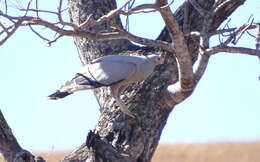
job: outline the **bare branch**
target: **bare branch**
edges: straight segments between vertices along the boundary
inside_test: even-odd
[[[33,33],[35,33],[37,36],[46,41],[49,42],[50,40],[46,38],[39,33],[35,30],[33,28],[30,24],[29,27]]]
[[[226,5],[230,3],[232,0],[228,0],[221,2],[220,0],[220,5],[218,1],[216,1],[213,7],[213,9],[212,14],[216,14],[218,12],[224,7],[226,7]]]
[[[78,26],[72,23],[64,22],[61,15],[62,11],[62,0],[60,0],[58,8],[58,12],[49,11],[45,10],[33,9],[29,8],[30,2],[28,4],[26,9],[19,9],[25,11],[27,15],[28,12],[36,12],[36,17],[31,16],[27,16],[18,17],[10,16],[6,14],[0,13],[0,15],[6,18],[14,23],[12,28],[15,27],[13,31],[7,33],[6,31],[6,27],[2,26],[3,30],[1,33],[5,32],[7,36],[2,39],[0,43],[2,44],[15,32],[18,27],[23,26],[30,25],[30,29],[32,25],[38,25],[43,26],[60,34],[61,35],[71,36],[78,37],[82,37],[96,40],[100,40],[123,39],[128,39],[137,43],[156,47],[161,48],[167,51],[173,51],[173,48],[169,46],[167,42],[158,41],[139,37],[131,34],[124,30],[120,30],[120,32],[102,33],[93,33],[83,32],[81,29],[86,26],[91,26],[100,24],[105,21],[112,19],[116,15],[124,13],[123,8],[133,0],[129,0],[120,7],[116,9],[111,11],[97,20],[94,20],[90,14],[88,18],[84,22]],[[38,17],[39,12],[52,14],[58,17],[59,22],[49,22]],[[151,5],[141,5],[129,10],[130,11],[136,11],[147,8],[151,7],[155,8],[156,5]],[[42,37],[37,31],[32,29],[32,31],[42,39],[49,42],[50,39]],[[68,27],[73,29],[69,30],[64,27]],[[163,8],[167,7],[169,4],[161,7]],[[63,27],[59,27],[61,24]]]
[[[248,48],[242,47],[237,47],[221,46],[216,46],[218,47],[213,47],[206,50],[206,53],[211,56],[212,55],[222,52],[232,53],[237,54],[246,54],[254,56],[260,56],[260,50]]]
[[[88,15],[88,16],[84,22],[79,25],[78,26],[75,30],[79,30],[82,29],[92,23],[93,23],[94,20],[92,18],[92,14]]]
[[[5,27],[1,22],[0,25],[2,28],[3,29],[0,33],[0,35],[5,32],[6,32],[7,35],[9,32],[8,30],[12,27]]]
[[[235,27],[233,28],[223,29],[217,30],[213,32],[210,33],[210,36],[222,34],[229,32],[233,32],[237,29],[241,27]],[[251,24],[247,29],[248,30],[255,29],[257,26],[257,24],[253,23],[255,24]]]
[[[81,24],[79,25],[77,30],[79,30],[89,25],[98,25],[104,22],[105,21],[107,21],[111,19],[115,16],[120,14],[121,13],[123,8],[133,0],[129,0],[127,1],[120,7],[111,11],[107,14],[101,17],[97,20],[94,20],[92,17],[92,15],[89,15],[85,21]]]
[[[8,0],[5,0],[5,4],[4,2],[5,6],[5,14],[9,13],[8,12],[7,1]]]
[[[58,16],[59,20],[62,20],[61,9],[62,11],[62,4],[63,0],[59,0],[58,12]]]
[[[7,35],[6,34],[6,38],[5,36],[1,41],[0,39],[0,45],[1,45],[7,41],[15,32],[21,25],[22,23],[21,19],[20,21],[19,21],[12,26],[11,26],[7,28],[3,30],[5,30]],[[0,33],[2,33],[1,31]],[[9,30],[11,31],[8,31]]]
[[[54,39],[47,42],[48,43],[48,47],[49,46],[53,45],[51,44],[55,42],[63,36],[64,35],[59,35],[58,37],[57,35],[55,39],[54,37]]]
[[[231,20],[230,17],[227,22],[225,24],[223,28],[223,29],[227,29],[225,28],[230,29],[229,24]],[[227,35],[224,33],[220,34],[223,36],[229,36],[233,33],[230,31]]]
[[[145,12],[148,12],[143,10],[147,9],[151,9],[151,11],[148,11],[149,12],[153,12],[158,10],[158,6],[157,6],[154,4],[141,4],[143,5],[139,5],[135,7],[125,11],[124,10],[120,11],[120,14],[127,16],[127,15],[136,14],[142,12],[147,13]]]
[[[75,29],[79,28],[78,27],[72,23],[64,22],[62,16],[62,6],[63,0],[59,0],[59,3],[57,15],[59,20],[59,23],[64,26],[69,26]]]
[[[227,27],[227,29],[222,29],[208,35],[206,33],[209,31],[207,25],[209,25],[210,24],[212,20],[212,16],[209,17],[206,17],[205,20],[203,28],[200,34],[201,35],[200,44],[200,52],[198,56],[198,58],[194,65],[193,69],[194,69],[195,78],[196,82],[198,82],[202,76],[207,66],[209,58],[211,55],[222,52],[236,53],[240,53],[247,54],[260,57],[259,56],[259,50],[241,47],[232,47],[226,46],[230,43],[232,43],[235,45],[240,39],[246,31],[256,28],[257,24],[253,23],[253,19],[249,24],[245,24],[239,27],[235,28],[229,28],[228,24],[229,20],[223,28]],[[209,35],[219,34],[219,36],[222,35],[226,37],[226,36],[222,34],[227,33],[227,32],[231,34],[227,35],[229,37],[223,42],[219,37],[220,41],[220,45],[210,48],[209,47],[208,43]]]
[[[126,16],[128,15],[142,13],[146,13],[155,12],[159,10],[161,8],[162,9],[168,7],[172,4],[173,4],[174,0],[172,0],[172,1],[164,6],[160,6],[160,7],[158,5],[154,4],[142,4],[130,9],[129,9],[125,11],[123,10],[119,13]],[[149,11],[144,11],[148,9],[149,9]]]
[[[200,38],[200,46],[199,50],[198,57],[194,65],[193,64],[193,69],[195,80],[196,83],[194,84],[198,83],[201,78],[205,72],[206,69],[208,64],[209,59],[209,55],[206,53],[205,49],[208,48],[209,44],[209,38],[206,32],[208,32],[208,27],[210,26],[207,26],[206,19],[205,20],[205,27],[203,27]]]
[[[255,41],[256,39],[256,45],[255,45],[257,50],[260,50],[259,47],[260,49],[260,24],[257,24],[257,35]],[[259,59],[260,59],[260,58],[259,57]]]
[[[257,37],[252,34],[247,30],[246,29],[246,33],[250,36],[254,38],[255,38]]]
[[[27,4],[27,5],[24,16],[26,16],[30,7],[32,0],[29,0]]]
[[[209,55],[208,55],[204,53],[202,55],[201,52],[198,56],[197,60],[194,65],[193,67],[194,71],[195,81],[197,84],[203,75],[207,67],[209,59]]]
[[[194,75],[196,84],[197,84],[205,72],[206,69],[208,64],[209,59],[209,55],[204,51],[209,47],[209,41],[210,37],[209,33],[210,29],[210,26],[213,20],[213,15],[212,13],[213,7],[210,9],[209,13],[207,13],[200,9],[195,7],[196,10],[200,10],[202,11],[197,11],[201,14],[205,14],[203,17],[203,25],[202,29],[200,33],[199,50],[198,57],[193,67]],[[217,3],[216,1],[215,4],[212,6],[216,5]],[[225,24],[228,25],[228,24],[229,23]]]
[[[123,29],[121,29],[118,27],[116,27],[123,36],[124,38],[134,42],[137,43],[144,45],[150,46],[153,47],[162,49],[169,52],[173,52],[171,51],[173,50],[170,43],[164,41],[156,40],[149,39],[136,36],[128,32]]]
[[[0,15],[6,18],[15,23],[14,26],[17,26],[17,28],[20,26],[25,26],[29,25],[32,31],[42,39],[50,43],[54,43],[57,39],[50,41],[50,39],[44,37],[38,32],[31,27],[34,25],[38,25],[46,27],[51,30],[55,32],[60,34],[61,36],[65,35],[66,36],[80,37],[87,38],[95,40],[101,40],[124,39],[128,39],[134,42],[145,45],[161,48],[167,51],[173,51],[169,43],[157,40],[153,40],[139,37],[132,34],[122,29],[117,28],[119,32],[99,33],[92,33],[83,31],[80,29],[87,25],[96,25],[108,20],[109,20],[115,16],[115,15],[120,13],[120,10],[128,3],[126,3],[122,6],[121,7],[110,12],[106,15],[102,17],[97,20],[93,20],[91,14],[84,23],[78,26],[74,25],[76,24],[64,22],[61,16],[62,8],[61,4],[62,2],[61,1],[58,8],[58,12],[47,11],[43,10],[27,9],[27,11],[37,12],[41,12],[53,14],[57,16],[59,20],[59,22],[55,23],[49,22],[42,19],[38,17],[29,16],[17,17],[10,16],[6,14],[0,13]],[[8,37],[4,37],[6,38],[0,42],[4,43],[11,35],[16,30],[13,30],[11,34],[7,33]],[[73,28],[70,30],[62,28],[64,27],[59,27],[59,25],[61,25]],[[127,2],[129,3],[131,1],[130,0]],[[16,23],[15,21],[19,22],[20,23]],[[5,27],[4,30],[6,30]]]
[[[43,13],[47,13],[51,14],[58,15],[58,13],[53,11],[46,10],[36,9],[28,9],[28,12],[29,11],[37,13],[35,14]],[[27,9],[20,9],[20,11],[26,11]],[[36,17],[39,18],[39,16]]]
[[[259,48],[260,34],[257,36],[256,45],[257,50],[240,47],[228,47],[227,45],[233,41],[235,45],[246,31],[254,28],[252,27],[256,24],[250,23],[245,27],[233,28],[229,28],[227,23],[228,29],[224,29],[215,33],[220,34],[224,34],[228,32],[233,33],[228,35],[224,43],[221,42],[219,46],[209,48],[209,39],[212,35],[209,33],[209,29],[216,29],[211,26],[212,22],[212,13],[221,11],[221,9],[227,4],[215,2],[215,6],[207,11],[200,6],[195,0],[189,0],[194,7],[199,13],[189,10],[187,0],[186,5],[186,9],[184,12],[183,33],[181,30],[174,16],[170,9],[170,4],[165,0],[156,0],[156,4],[143,4],[132,8],[133,6],[134,0],[127,0],[127,2],[120,7],[95,20],[91,13],[82,24],[74,24],[63,20],[62,0],[59,1],[59,5],[56,12],[41,10],[38,9],[38,0],[36,0],[36,9],[31,9],[30,6],[31,0],[28,4],[26,9],[21,10],[25,11],[25,15],[19,17],[9,16],[6,7],[6,12],[4,15],[0,10],[0,15],[9,21],[8,25],[0,23],[0,37],[1,35],[0,45],[4,43],[19,27],[27,27],[31,28],[32,32],[42,39],[48,42],[49,46],[63,36],[68,36],[86,38],[93,40],[102,40],[125,39],[144,45],[150,46],[162,49],[173,54],[176,59],[178,68],[178,81],[175,83],[168,86],[167,89],[169,94],[170,102],[166,101],[171,106],[173,101],[179,103],[190,95],[198,82],[204,73],[210,56],[220,52],[239,53],[243,53],[255,56],[259,56]],[[115,16],[122,15],[128,16],[136,13],[145,12],[146,9],[151,10],[147,12],[159,11],[165,23],[172,41],[170,43],[163,41],[143,38],[132,34],[126,30],[113,24],[113,20]],[[84,30],[85,27],[91,27],[95,25],[98,25],[111,20],[110,27],[106,26],[105,29],[110,29],[114,27],[114,32],[103,32],[106,30],[97,33],[87,32],[89,30]],[[189,15],[193,15],[200,14],[204,19],[202,27],[197,28],[195,29],[200,31],[191,32],[190,26],[198,26],[198,22],[190,25],[188,21]],[[195,58],[198,55],[197,59],[193,67],[191,58],[186,41],[183,36],[199,37],[199,44],[195,41],[189,46],[191,50],[197,52],[191,57]],[[43,26],[55,32],[54,38],[50,39],[43,36],[33,27],[37,25]],[[40,18],[39,13],[51,14],[57,18],[57,22],[50,22],[42,18]],[[260,33],[260,28],[258,24],[258,29]],[[228,0],[224,2],[229,2],[232,0]],[[76,15],[74,19],[78,18]],[[199,51],[197,48],[199,46]]]
[[[58,12],[55,12],[43,10],[38,10],[38,3],[36,9],[30,9],[31,0],[27,3],[27,8],[22,10],[26,12],[26,16],[29,11],[36,12],[37,17],[28,16],[16,17],[9,16],[6,14],[0,13],[0,15],[4,17],[14,24],[12,26],[6,27],[1,23],[2,30],[0,34],[6,33],[6,35],[0,42],[2,44],[16,31],[18,27],[29,25],[32,31],[42,39],[50,43],[52,43],[64,35],[68,36],[90,38],[88,39],[99,40],[127,39],[140,44],[151,46],[163,49],[171,53],[175,51],[179,69],[179,79],[182,92],[183,91],[189,91],[192,89],[194,80],[191,59],[190,61],[190,56],[183,34],[175,20],[167,2],[167,0],[157,0],[155,4],[143,4],[129,9],[125,11],[123,9],[133,0],[129,0],[120,7],[111,11],[97,20],[94,20],[91,14],[83,23],[78,26],[72,23],[64,22],[62,18],[62,0],[59,0]],[[118,14],[128,15],[143,11],[146,9],[151,9],[158,10],[161,14],[169,31],[173,44],[161,41],[148,39],[136,36],[116,26],[118,32],[100,33],[91,33],[82,31],[81,29],[86,26],[96,25],[109,20]],[[241,36],[248,30],[256,28],[257,24],[251,22],[250,24],[246,24],[238,28],[234,28],[222,29],[210,34],[211,35],[229,32],[233,33],[220,45],[225,46],[232,42],[236,44]],[[39,25],[44,26],[60,34],[60,36],[51,41],[47,38],[44,37],[31,27],[34,25]],[[209,35],[205,34],[209,30],[204,26],[205,30],[199,33],[197,32],[187,33],[184,35],[191,35],[204,37],[200,44],[201,44],[200,54],[197,62],[203,62],[204,49],[208,49],[208,45],[202,42],[208,42]],[[38,14],[39,12],[48,13],[55,15],[58,17],[59,22],[49,22],[39,18]],[[188,1],[202,14],[206,14],[203,19],[208,20],[211,16],[198,4],[193,0]],[[226,4],[222,3],[211,10],[217,11]],[[195,74],[198,69],[203,69],[199,63],[198,66],[194,67]],[[184,24],[184,32],[188,26]],[[71,30],[65,29],[70,26]],[[187,18],[188,12],[185,12]],[[189,20],[185,19],[186,23]]]
[[[87,38],[95,40],[102,40],[123,39],[128,39],[134,42],[145,45],[161,48],[167,51],[173,50],[169,48],[171,46],[166,42],[155,40],[147,39],[135,36],[123,30],[120,30],[120,32],[100,33],[94,33],[86,32],[79,30],[78,31],[79,27],[75,27],[75,25],[71,23],[62,23],[62,24],[78,29],[76,30],[69,30],[62,28],[58,26],[53,23],[43,20],[39,18],[30,16],[18,17],[12,17],[2,13],[2,15],[0,12],[0,15],[14,21],[14,20],[18,20],[18,21],[14,26],[16,27],[12,31],[7,34],[9,35],[2,40],[1,40],[0,44],[3,44],[15,31],[19,26],[24,26],[28,25],[30,26],[35,25],[39,25],[43,26],[60,34],[61,35],[71,36],[76,37],[80,37]],[[37,32],[33,30],[36,35],[37,35],[44,40],[50,42],[50,41],[50,39],[44,38]],[[105,19],[101,18],[103,19],[96,20],[97,24],[103,21],[105,21]],[[107,16],[108,19],[111,16]],[[51,42],[55,42],[56,41],[51,41]]]
[[[183,100],[185,96],[191,92],[193,90],[194,86],[194,78],[192,68],[192,64],[190,56],[187,45],[185,41],[184,36],[180,28],[171,11],[170,7],[164,7],[159,9],[159,11],[165,23],[172,41],[171,48],[172,46],[172,54],[175,50],[175,54],[178,65],[178,71],[179,77],[178,82],[172,85],[168,86],[167,90],[170,92],[172,97],[175,102],[179,102]],[[156,3],[159,7],[168,5],[167,4],[167,0],[157,0]]]
[[[172,47],[172,52],[174,51],[177,53],[175,54],[180,65],[180,81],[182,80],[181,78],[183,78],[185,80],[192,80],[193,76],[192,71],[192,64],[190,59],[190,55],[182,32],[171,11],[169,7],[163,7],[165,8],[160,8],[159,11],[161,14],[164,20],[168,30],[173,42]],[[165,0],[157,0],[157,5],[160,6],[165,6],[167,5],[167,1]],[[191,87],[185,87],[189,89]],[[184,89],[186,88],[184,87],[183,87]]]
[[[232,39],[234,40],[232,42],[235,46],[236,44],[242,36],[248,29],[253,23],[253,20],[250,24],[246,25],[240,29],[239,34],[238,34],[236,39]]]
[[[38,0],[36,0],[35,4],[36,12],[37,10],[36,15],[39,19],[38,5]]]
[[[29,18],[26,22],[26,24],[35,25],[41,25],[46,27],[62,35],[78,37],[87,38],[95,40],[104,40],[123,39],[128,39],[137,43],[145,45],[152,46],[164,49],[164,50],[168,51],[170,50],[169,46],[170,45],[166,42],[155,40],[148,39],[135,36],[127,32],[128,31],[121,30],[118,32],[102,33],[98,33],[94,34],[89,32],[82,31],[78,31],[68,30],[62,29],[49,22],[38,19],[35,19],[28,17]]]
[[[257,24],[253,24],[253,22],[250,24],[245,24],[239,27],[235,28],[226,29],[220,30],[217,32],[215,33],[220,33],[222,34],[226,32],[230,32],[229,37],[220,45],[225,46],[229,44],[229,43],[233,43],[234,45],[238,42],[245,32],[249,30],[254,29],[256,28]]]

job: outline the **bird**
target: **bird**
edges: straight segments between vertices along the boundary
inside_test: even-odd
[[[72,79],[68,81],[63,85],[54,93],[48,96],[46,100],[57,100],[65,97],[72,94],[77,91],[84,90],[93,89],[101,87],[110,87],[111,95],[115,100],[117,105],[123,113],[131,117],[136,118],[136,115],[128,110],[126,106],[120,98],[120,94],[124,91],[127,86],[133,83],[139,82],[144,80],[153,72],[155,67],[160,64],[163,64],[164,60],[164,57],[153,54],[145,56],[137,56],[115,55],[109,55],[98,58],[92,61],[81,68],[80,72],[75,75]]]

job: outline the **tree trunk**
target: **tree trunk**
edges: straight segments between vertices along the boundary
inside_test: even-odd
[[[129,55],[133,55],[164,54],[166,58],[166,62],[164,65],[157,67],[154,73],[149,78],[142,82],[134,84],[128,87],[122,96],[121,96],[131,112],[137,114],[138,118],[134,119],[123,114],[116,105],[110,94],[109,88],[101,88],[94,91],[100,107],[101,114],[95,130],[89,132],[86,142],[62,161],[86,161],[100,162],[104,161],[119,162],[145,162],[150,161],[159,141],[163,129],[167,121],[169,115],[173,108],[177,103],[168,102],[168,99],[164,92],[167,86],[177,81],[178,73],[175,59],[172,54],[150,47],[141,47],[134,45],[127,40],[120,40],[98,41],[81,38],[75,38],[75,43],[78,49],[80,58],[84,65],[91,60],[106,55],[116,54]],[[90,14],[96,19],[116,8],[115,0],[69,0],[70,16],[74,24],[82,24]],[[233,1],[226,5],[216,17],[211,25],[212,32],[240,5],[245,1],[243,0]],[[190,31],[201,31],[203,18],[200,15],[190,4],[189,7],[189,14],[188,19]],[[197,57],[198,53],[199,42],[197,38],[187,37],[186,40],[194,63]],[[107,22],[90,28],[83,29],[95,33],[98,31],[114,31]],[[182,26],[184,19],[184,4],[176,11],[175,16],[180,26]],[[199,5],[206,10],[210,9],[215,1],[211,0],[198,0]],[[157,39],[170,41],[169,33],[164,28]],[[122,25],[118,16],[114,20],[118,25]]]
[[[164,64],[157,67],[152,75],[144,81],[132,85],[127,88],[121,96],[131,112],[136,114],[137,118],[129,117],[122,113],[111,96],[109,88],[100,88],[94,91],[99,104],[101,114],[95,129],[89,132],[85,143],[69,155],[62,160],[65,162],[69,162],[73,161],[78,162],[84,161],[99,162],[107,161],[116,162],[148,162],[150,161],[157,146],[163,129],[172,110],[177,104],[187,98],[193,90],[180,92],[179,95],[181,99],[175,101],[166,89],[182,78],[182,86],[185,86],[185,79],[178,76],[178,67],[175,58],[175,53],[170,53],[151,47],[140,47],[127,40],[116,40],[98,41],[81,38],[75,38],[75,43],[78,48],[79,56],[83,64],[85,64],[94,59],[106,55],[117,54],[126,55],[147,55],[151,54],[164,55],[166,60]],[[193,65],[199,56],[198,53],[209,43],[207,38],[205,44],[200,42],[199,38],[188,34],[192,31],[197,31],[209,37],[227,17],[242,4],[246,0],[220,0],[216,2],[223,2],[214,13],[210,13],[215,0],[188,0],[175,12],[174,16],[183,32],[183,34],[174,28],[167,28],[171,31],[170,35],[165,27],[157,39],[171,42],[172,37],[176,47],[180,43],[185,44],[182,38],[180,42],[176,41],[173,33],[177,33],[179,38],[184,36],[188,47],[188,51],[185,45],[185,52],[176,52],[176,58],[184,64],[187,59],[190,67],[189,52]],[[117,7],[115,0],[69,0],[69,8],[71,19],[74,24],[80,25],[89,17],[96,19],[108,13]],[[27,151],[22,149],[16,140],[2,114],[0,110],[0,151],[8,162],[43,162],[43,158],[35,158],[32,154]],[[91,27],[85,27],[83,30],[94,33],[111,31],[115,30],[110,26],[115,23],[122,27],[119,15],[110,21]],[[166,0],[157,0],[157,5],[160,4],[159,11],[164,19],[170,24],[174,19],[169,11]],[[207,13],[206,15],[214,16],[210,22],[208,30],[205,31],[205,16],[201,13]],[[181,54],[186,54],[187,58],[183,60],[179,59]],[[203,35],[199,36],[204,39]],[[163,10],[167,7],[167,11]]]
[[[6,121],[0,109],[0,153],[2,153],[6,161],[11,162],[45,162],[42,157],[36,157],[26,150],[22,149],[20,145],[18,143]]]

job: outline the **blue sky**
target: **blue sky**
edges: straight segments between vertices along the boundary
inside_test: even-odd
[[[54,102],[45,102],[43,99],[58,88],[67,80],[71,78],[82,67],[72,38],[63,38],[49,47],[45,46],[44,42],[42,41],[25,28],[21,28],[2,46],[0,46],[0,72],[1,76],[0,85],[0,108],[12,129],[20,144],[25,148],[31,150],[49,150],[70,149],[78,146],[83,143],[89,130],[94,128],[99,116],[98,105],[91,91],[84,91],[76,93],[62,100]],[[259,101],[260,83],[257,76],[260,76],[260,61],[255,57],[244,55],[239,55],[223,53],[211,57],[210,63],[206,72],[192,96],[177,106],[171,114],[162,135],[160,142],[165,143],[179,143],[229,141],[245,141],[260,140],[260,105]],[[150,15],[134,16],[130,21],[130,31],[138,35],[150,38],[156,38],[164,25],[157,12]],[[231,24],[242,24],[247,21],[249,16],[254,13],[255,18],[259,23],[260,19],[258,12],[260,8],[260,3],[253,0],[248,0],[245,4],[236,11],[232,18]],[[247,37],[241,41],[241,45],[251,46],[255,43],[252,38]],[[174,8],[176,8],[181,1],[176,1]],[[46,33],[46,28],[41,30]]]

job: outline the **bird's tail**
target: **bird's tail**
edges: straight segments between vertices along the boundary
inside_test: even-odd
[[[47,100],[57,100],[65,97],[71,94],[73,93],[71,93],[64,91],[66,92],[60,92],[62,91],[58,90],[56,92],[52,94],[47,97]]]
[[[102,84],[92,80],[86,76],[82,74],[78,73],[76,76],[69,81],[68,81],[63,85],[54,93],[48,96],[46,100],[57,100],[65,97],[73,93],[74,92],[81,90],[91,89],[96,88],[104,85]]]

